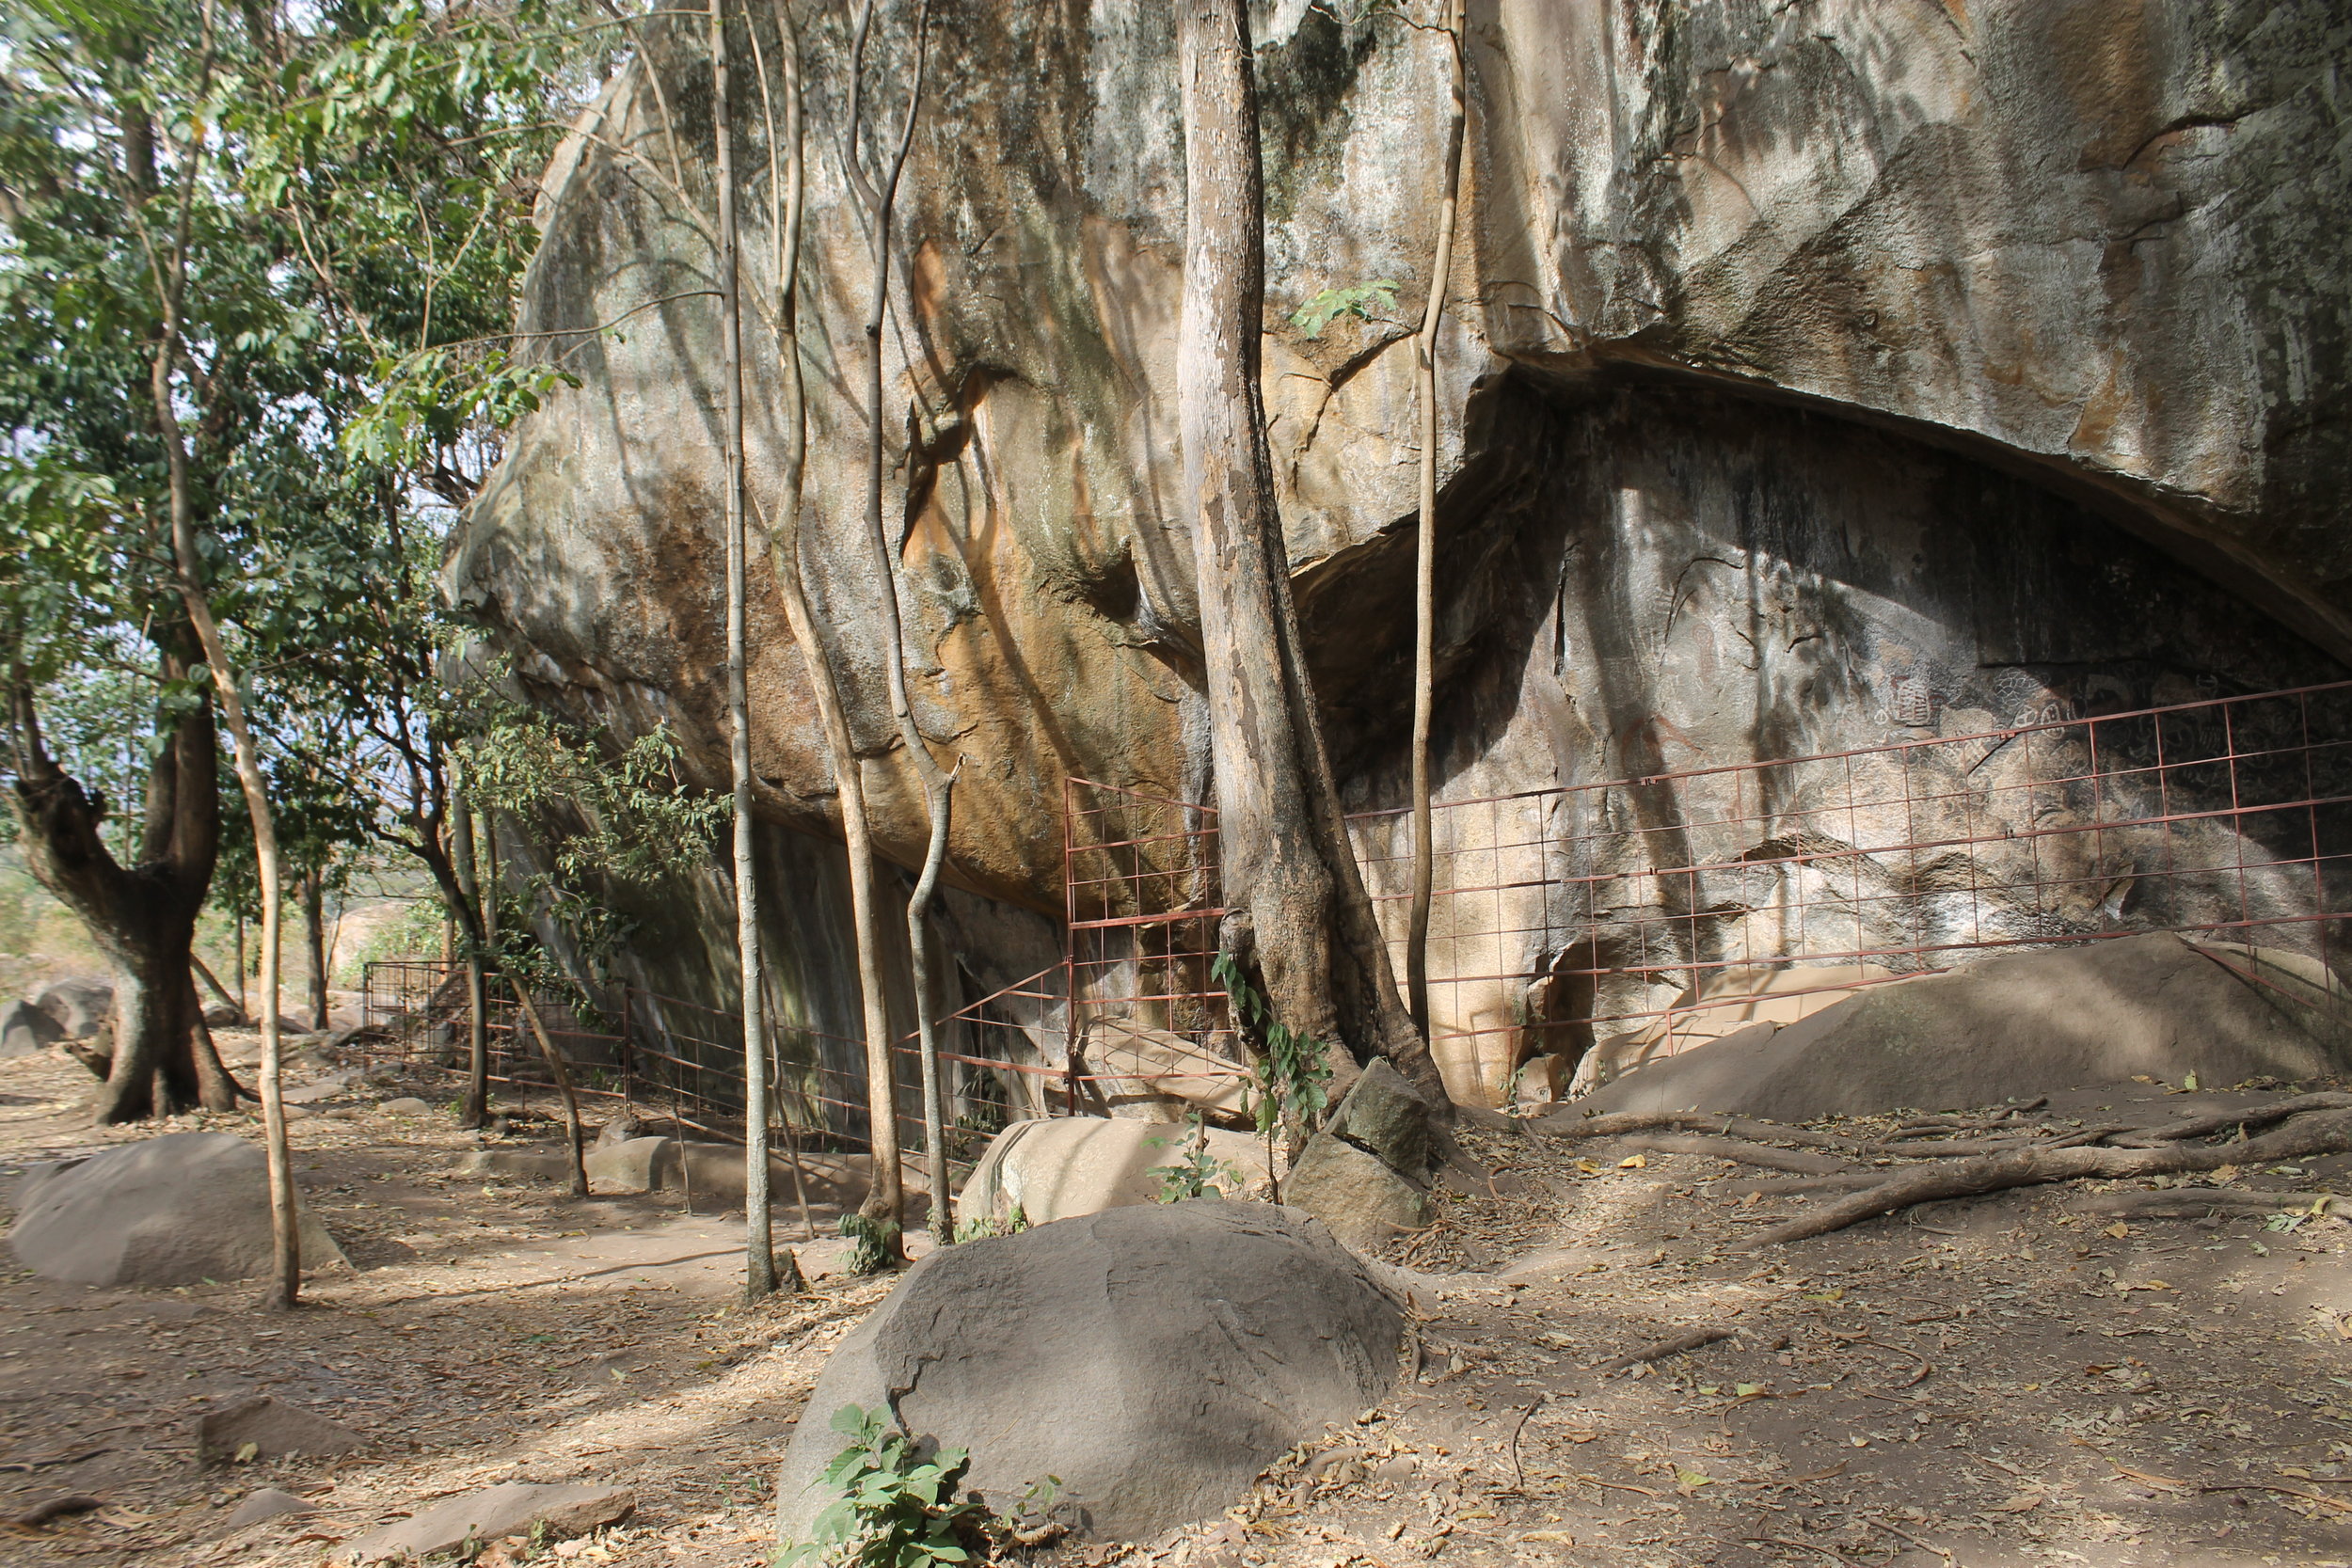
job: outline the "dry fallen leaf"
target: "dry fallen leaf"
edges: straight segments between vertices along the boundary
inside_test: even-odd
[[[2127,1237],[2130,1233],[2130,1228],[2127,1224],[2120,1221],[2103,1228],[2102,1233],[2112,1238],[2121,1239]]]
[[[2026,1513],[2041,1506],[2046,1500],[2043,1495],[2031,1492],[2022,1492],[1994,1506],[1989,1511],[2009,1513]]]
[[[1619,1162],[1619,1168],[1645,1168],[1648,1162],[1645,1154],[1637,1153]]]

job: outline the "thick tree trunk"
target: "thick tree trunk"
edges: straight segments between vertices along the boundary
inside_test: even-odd
[[[1294,1031],[1390,1059],[1443,1114],[1451,1106],[1433,1059],[1403,1006],[1339,808],[1301,642],[1264,434],[1260,356],[1263,306],[1263,202],[1257,116],[1246,0],[1184,0],[1181,24],[1183,108],[1186,151],[1186,243],[1178,374],[1184,492],[1192,520],[1226,903],[1237,910],[1227,942],[1255,959],[1275,1014]]]
[[[93,1116],[98,1124],[123,1123],[201,1107],[225,1112],[236,1107],[239,1088],[221,1063],[205,1026],[190,962],[195,928],[214,869],[219,825],[216,740],[209,704],[158,722],[167,739],[151,768],[138,860],[128,868],[118,862],[102,835],[108,804],[64,772],[45,750],[32,691],[21,683],[11,691],[9,721],[17,777],[12,794],[27,865],[40,883],[71,910],[117,971],[113,1048]],[[160,663],[164,679],[183,677],[186,662],[167,651]]]

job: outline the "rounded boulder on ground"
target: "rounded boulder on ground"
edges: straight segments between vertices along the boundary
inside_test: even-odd
[[[271,1228],[265,1157],[260,1148],[228,1133],[183,1132],[151,1138],[73,1162],[36,1168],[23,1180],[14,1200],[19,1217],[8,1237],[17,1259],[45,1277],[97,1286],[173,1286],[238,1280],[264,1274],[271,1263]],[[300,1214],[300,1250],[306,1270],[345,1261],[342,1252],[306,1209]]]
[[[927,1256],[834,1354],[806,1404],[779,1477],[778,1528],[785,1541],[802,1540],[829,1500],[818,1479],[845,1442],[830,1422],[846,1404],[894,1413],[906,1432],[971,1451],[968,1485],[1005,1510],[1032,1483],[1055,1476],[1060,1510],[1082,1534],[1130,1540],[1215,1513],[1245,1494],[1263,1466],[1289,1447],[1376,1403],[1395,1380],[1404,1320],[1398,1302],[1315,1220],[1289,1208],[1201,1199],[1116,1208]]]

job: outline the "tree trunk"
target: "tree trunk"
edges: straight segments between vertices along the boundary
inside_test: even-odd
[[[1186,243],[1177,376],[1184,490],[1193,528],[1225,899],[1237,914],[1229,920],[1227,944],[1256,963],[1276,1015],[1295,1033],[1388,1058],[1445,1116],[1451,1107],[1434,1062],[1398,996],[1388,956],[1346,833],[1322,737],[1289,580],[1287,555],[1276,506],[1260,384],[1263,304],[1263,202],[1257,116],[1246,0],[1183,0],[1181,38],[1186,180]]]
[[[866,205],[872,290],[864,327],[866,343],[866,515],[869,547],[880,581],[888,689],[900,743],[920,780],[926,801],[929,832],[926,858],[907,908],[911,967],[917,1019],[918,1051],[928,1170],[930,1228],[937,1244],[952,1242],[952,1224],[947,1213],[943,1105],[931,1001],[930,933],[928,919],[946,857],[951,827],[955,771],[939,767],[914,721],[905,675],[907,650],[895,559],[885,526],[883,499],[884,437],[882,331],[887,315],[891,230],[895,203],[921,103],[927,68],[929,4],[926,0],[917,14],[914,64],[898,138],[879,184],[866,182],[852,170],[851,183]],[[858,28],[851,66],[853,80],[862,81],[863,54],[873,10],[868,0]],[[854,159],[860,98],[853,102],[850,148]]]
[[[313,1029],[323,1032],[330,1028],[328,992],[327,950],[325,921],[323,875],[313,872],[302,883],[302,899],[310,971],[309,989]]]
[[[728,39],[723,0],[709,0],[719,254],[717,259],[723,361],[727,702],[729,711],[733,862],[739,947],[739,1014],[745,1088],[746,1296],[755,1301],[775,1292],[776,1279],[769,1184],[767,1092],[747,680],[747,541],[744,513],[744,433],[739,245]]]
[[[473,815],[461,780],[451,792],[452,886],[444,895],[457,915],[464,943],[467,981],[468,1084],[461,1126],[480,1129],[488,1118],[488,1064],[485,958],[485,919],[475,870]]]
[[[805,451],[805,416],[797,332],[798,258],[804,206],[805,172],[804,106],[799,41],[786,0],[774,0],[771,11],[778,32],[780,82],[786,109],[780,135],[756,26],[749,28],[767,133],[770,213],[776,295],[774,321],[787,362],[787,437],[785,487],[794,525],[767,538],[773,566],[787,592],[788,621],[806,658],[810,657],[809,615],[798,566],[797,515]],[[774,1106],[787,1132],[787,1148],[803,1230],[809,1240],[815,1240],[798,1137],[778,1096]],[[838,711],[824,706],[833,695],[829,678],[818,697],[830,746]],[[780,1285],[795,1293],[806,1290],[796,1259],[789,1257]],[[771,1096],[775,1098],[782,1064],[771,1059],[768,1083]]]
[[[219,830],[216,738],[210,704],[157,720],[162,744],[149,771],[144,824],[135,864],[119,863],[101,832],[108,802],[86,790],[47,753],[31,687],[20,681],[10,690],[9,722],[17,777],[12,793],[26,863],[38,881],[71,910],[117,971],[112,1050],[93,1115],[99,1125],[122,1123],[195,1109],[234,1111],[240,1090],[214,1050],[192,972],[194,932],[214,871]],[[158,670],[165,680],[184,678],[188,663],[166,647]]]
[[[1466,87],[1462,42],[1462,0],[1446,0],[1442,27],[1448,46],[1450,100],[1438,230],[1422,327],[1416,339],[1421,447],[1417,495],[1416,626],[1411,750],[1412,880],[1406,954],[1408,1013],[1426,1039],[1431,1030],[1426,953],[1434,884],[1431,733],[1434,705],[1436,488],[1438,429],[1436,350],[1452,267],[1466,116]]]

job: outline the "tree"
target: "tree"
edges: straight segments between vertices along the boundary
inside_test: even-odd
[[[1433,1059],[1398,997],[1387,953],[1344,827],[1309,676],[1275,497],[1261,389],[1261,338],[1263,305],[1263,218],[1257,108],[1246,0],[1184,0],[1180,26],[1183,115],[1186,146],[1184,282],[1177,361],[1184,505],[1191,514],[1226,903],[1234,908],[1224,937],[1227,948],[1254,961],[1276,1016],[1293,1032],[1322,1040],[1338,1069],[1353,1072],[1342,1044],[1387,1057],[1442,1112],[1450,1104]]]
[[[723,367],[726,625],[726,695],[730,730],[732,852],[739,943],[739,1010],[745,1088],[746,1295],[755,1300],[775,1293],[777,1278],[772,1241],[768,1158],[767,1053],[763,1011],[747,675],[747,539],[745,516],[743,384],[740,282],[729,49],[723,0],[710,0],[708,29],[713,97],[719,281]]]
[[[1406,951],[1408,1012],[1426,1039],[1431,1026],[1427,970],[1427,942],[1434,886],[1434,859],[1430,736],[1434,705],[1436,530],[1435,513],[1438,425],[1438,417],[1437,341],[1444,312],[1455,236],[1466,112],[1462,0],[1442,0],[1440,27],[1448,48],[1449,116],[1441,158],[1442,181],[1436,241],[1422,325],[1415,341],[1420,424],[1420,451],[1417,497],[1414,686],[1410,747],[1412,846],[1411,888]]]
[[[937,1055],[930,996],[930,946],[928,916],[944,863],[951,823],[954,771],[940,767],[914,721],[905,675],[907,650],[895,555],[886,531],[883,502],[884,436],[882,331],[888,309],[892,225],[898,190],[916,125],[928,62],[930,0],[918,0],[914,31],[914,59],[900,127],[894,143],[879,149],[880,177],[869,175],[861,162],[860,135],[866,118],[866,66],[876,0],[863,0],[854,27],[850,62],[850,105],[842,155],[846,181],[866,215],[871,291],[863,326],[866,348],[865,392],[866,479],[865,518],[868,546],[879,579],[888,691],[898,738],[924,788],[930,832],[925,861],[907,910],[930,1177],[931,1230],[941,1243],[953,1239],[946,1195],[946,1159]],[[885,1030],[879,1052],[871,1039],[878,1020],[868,1016],[868,1117],[889,1125],[890,1171],[885,1180],[877,1128],[875,1192],[866,1204],[866,1218],[896,1229],[903,1224],[903,1195],[896,1132],[895,1087],[885,1022],[877,999],[868,1005]]]
[[[252,444],[266,427],[259,394],[276,372],[235,342],[266,308],[239,287],[185,291],[185,255],[199,240],[250,261],[246,236],[223,230],[190,166],[221,58],[209,20],[111,6],[72,10],[33,6],[12,17],[0,151],[0,213],[11,242],[0,270],[0,423],[12,433],[5,576],[7,674],[16,827],[34,875],[80,917],[119,970],[114,1040],[95,1117],[111,1123],[192,1108],[233,1109],[237,1091],[214,1052],[189,970],[192,941],[220,841],[215,706],[219,673],[188,590],[233,561],[243,540],[198,534],[196,512],[250,493]],[[43,731],[42,705],[100,671],[135,672],[148,686],[149,740],[141,831],[107,844],[108,800],[62,768]],[[175,392],[189,390],[182,346],[192,333],[216,347],[202,369],[194,444],[179,427]]]

